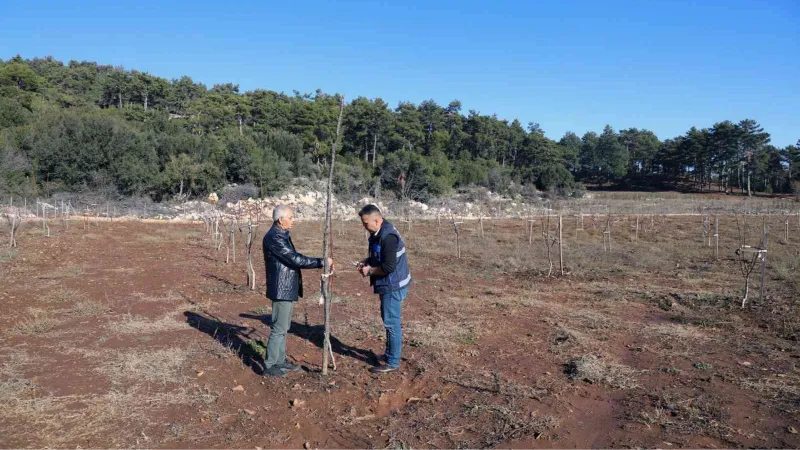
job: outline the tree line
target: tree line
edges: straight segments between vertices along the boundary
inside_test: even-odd
[[[322,92],[289,94],[260,89],[240,93],[238,85],[227,83],[208,87],[186,76],[170,80],[143,72],[89,62],[70,61],[67,65],[50,57],[26,59],[17,56],[0,63],[0,194],[32,196],[60,191],[93,190],[112,196],[148,196],[155,200],[200,196],[231,183],[251,185],[255,196],[276,193],[297,176],[314,180],[324,172],[328,152],[335,135],[339,96]],[[430,99],[417,104],[403,101],[393,108],[380,98],[357,97],[346,104],[343,122],[343,140],[336,167],[336,188],[339,194],[387,196],[425,200],[446,194],[459,187],[476,185],[509,195],[538,189],[579,196],[585,184],[636,189],[676,188],[744,193],[761,192],[783,193],[800,191],[800,144],[783,148],[770,145],[770,136],[755,120],[724,121],[662,141],[651,131],[633,128],[616,131],[608,124],[601,132],[567,133],[558,141],[547,138],[538,124],[504,120],[472,110],[464,112],[458,99],[443,106]]]

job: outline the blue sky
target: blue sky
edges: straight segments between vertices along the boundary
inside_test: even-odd
[[[394,105],[401,100],[417,102],[431,98],[444,105],[454,98],[462,101],[465,113],[471,109],[505,118],[539,122],[549,138],[558,139],[566,131],[601,131],[606,123],[617,129],[634,127],[651,129],[662,139],[682,134],[691,126],[706,127],[720,120],[756,119],[772,134],[775,146],[794,144],[800,137],[800,4],[797,0],[741,1],[481,1],[311,1],[303,2],[135,1],[36,1],[0,0],[0,58],[52,56],[62,60],[89,60],[143,70],[171,79],[185,74],[208,85],[232,81],[244,90],[255,89],[343,92],[351,99],[357,96],[380,97]]]

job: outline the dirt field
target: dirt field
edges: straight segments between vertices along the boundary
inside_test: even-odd
[[[349,263],[366,254],[365,234],[358,223],[336,224],[333,255],[341,271],[334,279],[333,330],[337,367],[327,378],[321,375],[322,308],[318,305],[319,271],[305,271],[306,298],[297,304],[287,351],[306,371],[279,379],[262,378],[261,359],[268,334],[270,307],[264,296],[264,276],[260,240],[266,230],[262,224],[254,250],[258,286],[255,292],[246,288],[243,237],[237,234],[236,263],[225,264],[226,248],[216,251],[203,225],[166,225],[125,222],[69,225],[54,221],[48,239],[34,223],[24,225],[17,250],[0,249],[0,447],[235,447],[239,448],[446,447],[586,448],[591,447],[800,447],[800,309],[800,229],[792,222],[789,241],[784,243],[782,219],[772,216],[765,299],[759,299],[757,268],[748,305],[740,309],[743,280],[734,250],[738,247],[735,217],[720,216],[720,259],[715,261],[713,249],[702,245],[701,217],[640,217],[639,241],[635,241],[634,219],[616,216],[610,252],[603,249],[604,217],[584,219],[583,231],[572,216],[564,218],[565,277],[550,277],[540,221],[530,247],[523,220],[485,223],[485,238],[480,238],[477,222],[463,223],[462,259],[456,259],[452,225],[416,222],[405,234],[414,281],[404,311],[405,347],[402,373],[373,377],[366,370],[384,346],[377,299]],[[300,223],[292,233],[299,251],[316,256],[321,251],[321,223]],[[754,245],[761,234],[761,217],[748,219],[748,239]]]

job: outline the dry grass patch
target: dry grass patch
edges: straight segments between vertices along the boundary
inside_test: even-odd
[[[190,328],[186,322],[177,320],[170,313],[158,319],[152,319],[140,316],[134,316],[129,314],[125,314],[120,321],[109,323],[106,327],[109,331],[120,334],[146,334],[179,330]]]
[[[489,393],[495,395],[501,395],[510,399],[528,398],[542,401],[542,398],[561,392],[563,386],[555,382],[555,379],[548,380],[539,378],[533,384],[521,383],[502,377],[499,372],[485,373],[481,376],[470,373],[466,368],[455,375],[448,377],[442,377],[443,381],[456,385],[462,388],[478,392]]]
[[[142,235],[137,238],[138,241],[143,243],[150,244],[160,244],[173,241],[174,240],[161,235]]]
[[[470,345],[475,344],[481,335],[480,327],[477,320],[470,321],[437,321],[433,322],[425,321],[418,321],[410,322],[405,326],[405,330],[408,334],[410,346],[429,347],[437,350],[443,352],[452,348],[458,345]]]
[[[14,260],[18,257],[19,253],[20,252],[16,249],[5,249],[2,251],[0,251],[0,263],[4,263],[9,262]]]
[[[2,356],[3,362],[0,366],[0,404],[4,405],[8,405],[15,401],[26,397],[34,387],[32,381],[24,378],[22,368],[32,363],[32,360],[27,353],[12,349],[6,354]]]
[[[108,309],[105,305],[100,302],[94,301],[82,301],[77,304],[73,307],[68,310],[69,313],[75,316],[82,317],[91,317],[100,315],[108,311]]]
[[[154,413],[170,406],[195,404],[202,400],[202,394],[183,387],[164,392],[153,392],[140,387],[135,387],[120,391],[113,391],[101,394],[58,396],[37,396],[31,391],[0,409],[0,419],[14,421],[15,427],[5,430],[4,437],[12,442],[23,442],[32,447],[73,447],[90,439],[100,440],[106,447],[130,447],[132,439],[140,437],[141,428],[151,424],[151,418]],[[119,423],[125,423],[126,427],[120,427]]]
[[[28,311],[29,316],[23,319],[10,329],[10,333],[18,335],[32,335],[49,331],[61,324],[61,321],[52,316],[51,312],[37,308],[29,308]]]
[[[120,352],[109,360],[105,361],[98,370],[109,377],[114,384],[121,384],[133,381],[152,381],[164,384],[171,383],[178,383],[184,381],[185,377],[182,372],[194,351],[189,349],[174,347],[173,348],[153,350],[140,350]]]
[[[664,428],[665,432],[684,435],[710,436],[723,439],[731,436],[733,430],[726,422],[729,416],[724,410],[722,403],[718,398],[704,395],[688,398],[682,398],[671,392],[660,392],[649,396],[652,403],[652,409],[639,412],[638,418],[632,418],[649,426],[658,425]]]
[[[558,327],[554,334],[550,351],[555,354],[563,354],[568,351],[573,353],[580,351],[586,351],[590,349],[597,349],[601,347],[605,348],[605,344],[590,335],[580,331],[555,324],[552,320],[546,318],[545,321]]]
[[[583,327],[593,330],[608,330],[613,328],[618,330],[625,325],[618,319],[604,313],[588,309],[578,309],[568,313],[569,318],[577,320]]]
[[[595,384],[601,384],[618,389],[631,389],[639,387],[635,376],[637,371],[628,366],[608,361],[594,355],[584,355],[570,360],[566,365],[565,372],[571,380],[580,380]]]
[[[646,335],[654,335],[661,339],[689,343],[685,341],[691,341],[695,343],[699,341],[705,341],[709,338],[706,334],[692,327],[680,324],[659,324],[657,325],[651,325],[644,328],[642,332]]]
[[[800,377],[793,375],[787,375],[779,377],[745,378],[740,381],[741,385],[746,388],[767,396],[772,399],[777,399],[797,404],[800,400]]]
[[[37,297],[37,301],[41,303],[46,303],[50,304],[55,303],[77,302],[85,299],[84,294],[78,291],[61,287],[59,287],[45,293],[44,295]]]
[[[68,265],[59,268],[48,274],[38,278],[47,279],[54,279],[71,278],[83,275],[85,271],[83,266],[77,265]]]
[[[165,302],[181,300],[182,296],[178,293],[173,291],[170,291],[165,294],[161,295],[149,295],[142,293],[138,293],[132,294],[136,299],[140,301],[153,302]]]
[[[476,422],[491,424],[491,431],[483,433],[479,447],[489,448],[500,444],[530,436],[538,439],[546,433],[557,429],[560,425],[560,420],[556,417],[549,415],[540,416],[531,414],[526,411],[519,411],[512,405],[476,404],[465,404],[467,415],[475,418]]]

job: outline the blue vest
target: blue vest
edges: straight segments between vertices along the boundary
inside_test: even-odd
[[[371,277],[371,283],[374,288],[374,292],[378,294],[383,294],[395,291],[408,286],[411,281],[411,276],[406,254],[406,249],[403,240],[396,228],[389,222],[384,220],[379,232],[369,238],[369,247],[370,265],[375,266],[379,266],[382,261],[381,254],[383,241],[387,236],[392,235],[396,236],[398,240],[397,255],[397,262],[394,271],[386,276],[378,277]]]

